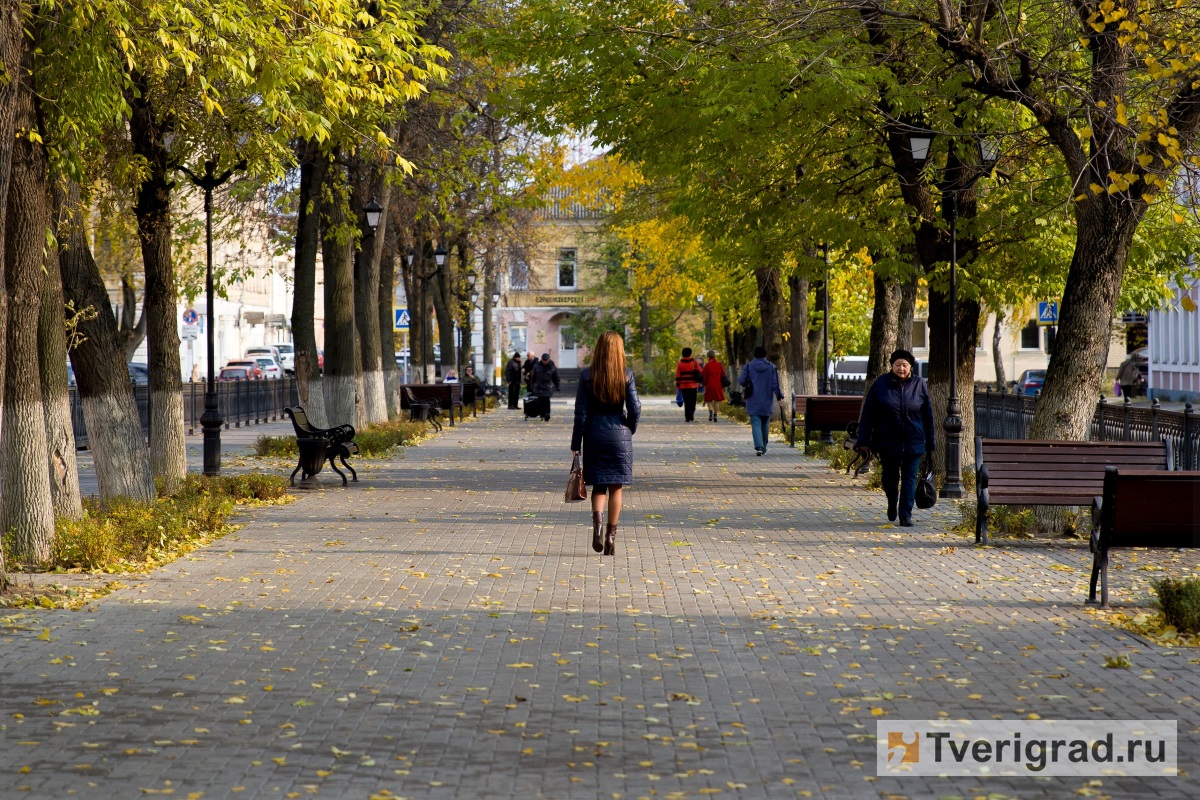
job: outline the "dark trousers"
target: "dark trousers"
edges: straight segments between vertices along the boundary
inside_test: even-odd
[[[896,502],[898,506],[898,515],[901,520],[911,519],[915,498],[915,492],[920,470],[924,455],[897,454],[893,455],[880,455],[882,471],[882,487],[889,502]]]
[[[508,383],[508,409],[518,409],[521,392],[521,386],[520,382]]]
[[[681,390],[684,401],[685,420],[690,422],[694,420],[698,390],[694,388],[692,389],[683,389]]]

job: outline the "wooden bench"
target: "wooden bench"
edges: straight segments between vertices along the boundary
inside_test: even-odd
[[[1108,578],[1109,550],[1116,547],[1181,548],[1200,548],[1200,472],[1183,472],[1120,468],[1109,465],[1104,472],[1102,495],[1093,501],[1093,529],[1090,542],[1094,557],[1087,603],[1095,604],[1098,577],[1101,585],[1100,605],[1105,608],[1108,603]]]
[[[1152,442],[1087,442],[988,439],[976,437],[977,500],[976,543],[988,544],[987,510],[993,505],[1089,506],[1103,489],[1106,466],[1150,470],[1170,470],[1174,462],[1169,441]]]
[[[856,396],[843,396],[822,395],[818,396],[794,396],[791,424],[791,442],[794,446],[797,412],[803,416],[806,448],[814,431],[821,431],[825,439],[829,440],[831,432],[836,429],[845,429],[848,424],[859,420],[863,398]]]
[[[460,421],[464,418],[463,407],[463,385],[458,383],[440,384],[411,384],[403,385],[401,389],[411,389],[413,397],[419,401],[436,400],[440,409],[448,412],[451,426],[454,426],[454,409],[458,408]],[[406,408],[405,401],[406,393],[402,392],[402,408]]]
[[[347,485],[347,476],[336,467],[335,458],[339,460],[357,482],[357,472],[345,461],[349,456],[358,452],[358,448],[354,441],[355,429],[350,425],[342,425],[327,429],[320,429],[312,426],[303,407],[284,408],[284,413],[292,420],[299,452],[298,465],[289,478],[292,485],[297,472],[302,472],[302,484],[319,474],[327,460],[331,469],[341,477],[343,485]]]
[[[401,409],[408,409],[410,413],[410,421],[425,421],[431,423],[438,432],[442,431],[440,403],[436,400],[418,400],[414,395],[410,386],[402,386],[401,399]]]

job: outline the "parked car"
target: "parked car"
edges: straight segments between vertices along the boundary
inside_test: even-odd
[[[279,363],[274,357],[261,355],[257,355],[253,357],[259,366],[263,377],[273,379],[283,377],[283,370]]]
[[[256,359],[243,359],[241,360],[230,360],[225,366],[225,368],[238,367],[248,369],[253,379],[261,379],[263,376],[262,370]]]
[[[278,358],[281,366],[287,374],[293,374],[295,369],[295,353],[293,344],[288,343],[286,344],[279,344],[275,345],[278,351]]]
[[[289,372],[294,370],[294,351],[291,350],[291,345],[266,345],[248,348],[245,353],[245,358],[256,358],[264,356],[271,357],[278,365],[282,372]],[[282,347],[290,348],[286,358]]]
[[[135,386],[149,386],[149,370],[147,364],[135,362],[129,362],[127,366],[130,379]]]
[[[218,381],[230,381],[249,380],[251,377],[252,368],[247,366],[245,367],[227,367],[222,368],[217,378]]]
[[[1034,370],[1027,370],[1019,375],[1014,385],[1014,392],[1019,394],[1031,396],[1037,395],[1044,385],[1046,374],[1046,369],[1036,369]]]

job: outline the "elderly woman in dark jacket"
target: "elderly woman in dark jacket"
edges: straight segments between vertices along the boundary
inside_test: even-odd
[[[892,370],[874,381],[863,403],[858,430],[857,446],[860,451],[878,453],[882,468],[882,485],[888,501],[888,521],[895,521],[898,513],[900,526],[912,526],[912,510],[922,460],[934,453],[934,432],[931,402],[924,380],[912,373],[916,359],[907,350],[897,350],[891,356]]]
[[[581,371],[576,400],[571,448],[574,455],[583,454],[583,471],[585,483],[592,485],[592,548],[605,555],[615,555],[615,542],[619,515],[621,510],[623,486],[631,483],[633,468],[632,435],[636,430],[641,408],[632,371],[626,368],[623,338],[610,330],[601,335],[593,352],[591,366]],[[607,503],[607,521],[602,528],[602,513]]]

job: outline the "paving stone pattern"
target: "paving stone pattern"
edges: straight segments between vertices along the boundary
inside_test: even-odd
[[[1191,778],[877,778],[874,725],[881,718],[1178,718],[1181,767],[1195,772],[1200,675],[1195,652],[1163,650],[1120,631],[1081,604],[1090,559],[1085,543],[1009,543],[981,551],[926,511],[904,533],[883,523],[883,497],[780,444],[756,458],[748,428],[731,422],[686,424],[674,404],[649,400],[636,440],[636,484],[628,491],[616,558],[602,558],[589,549],[587,505],[561,502],[569,461],[569,401],[558,401],[550,424],[501,409],[445,432],[387,462],[362,463],[361,482],[343,491],[335,477],[291,506],[254,511],[244,529],[77,612],[11,613],[0,622],[0,793],[3,797],[192,798],[304,797],[769,798],[1192,796]],[[1196,570],[1194,554],[1119,552],[1113,578],[1119,606],[1145,590],[1144,564],[1166,564],[1175,573]],[[1129,655],[1131,669],[1104,669],[1105,655]]]

